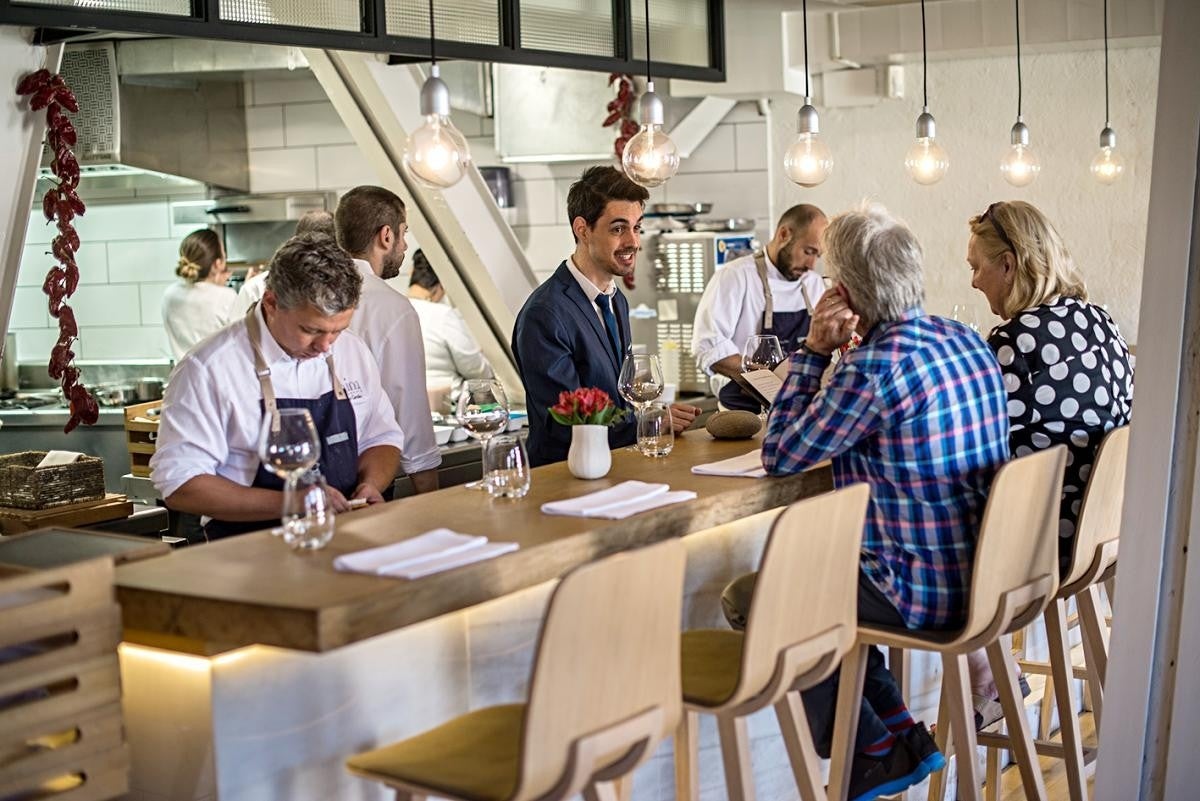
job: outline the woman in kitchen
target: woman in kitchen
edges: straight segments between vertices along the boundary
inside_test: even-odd
[[[180,256],[175,271],[180,280],[168,288],[164,294],[162,304],[163,321],[173,359],[177,361],[194,346],[207,337],[226,326],[231,320],[237,293],[225,285],[230,275],[221,241],[217,233],[209,229],[199,229],[186,236],[180,246]]]

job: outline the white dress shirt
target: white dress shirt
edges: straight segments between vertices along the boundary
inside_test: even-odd
[[[161,308],[163,323],[174,360],[178,362],[192,348],[207,337],[223,328],[234,319],[233,307],[238,294],[231,288],[206,281],[191,283],[181,279],[166,289],[163,296]]]
[[[732,355],[741,355],[747,339],[759,331],[765,306],[765,297],[754,257],[748,254],[731,262],[716,271],[706,287],[698,306],[693,325],[692,350],[698,368],[712,374],[712,364]],[[774,312],[792,312],[806,309],[801,286],[806,287],[813,305],[818,302],[825,289],[823,279],[812,269],[795,281],[787,281],[766,256],[768,282],[773,296]]]
[[[582,273],[573,262],[573,257],[568,257],[565,261],[570,273],[579,285],[584,294],[589,300],[601,324],[602,329],[606,329],[602,311],[595,299],[597,295],[602,294],[608,295],[610,306],[617,290],[615,281],[611,281],[607,290],[603,292]],[[613,308],[615,314],[615,305]]]
[[[236,301],[233,306],[233,312],[234,318],[245,316],[251,305],[261,299],[265,291],[265,281],[269,271],[264,271],[258,273],[244,282],[237,294]]]
[[[261,391],[245,319],[235,322],[187,354],[172,372],[164,399],[156,451],[150,462],[153,483],[164,498],[171,495],[190,479],[202,475],[218,475],[243,486],[251,486],[260,463],[256,445],[262,423]],[[355,334],[346,332],[336,339],[331,350],[339,376],[355,413],[359,454],[379,445],[404,446],[404,438],[381,386],[376,364],[365,344]],[[260,346],[271,371],[273,389],[278,398],[317,399],[332,389],[326,358],[296,359],[286,354],[262,322]]]
[[[435,468],[441,463],[441,455],[435,439],[425,381],[425,356],[420,320],[409,299],[376,275],[366,260],[354,259],[363,278],[362,295],[349,327],[362,338],[374,357],[379,369],[383,390],[393,405],[397,422],[404,434],[405,444],[401,461],[402,469],[409,474]]]
[[[457,395],[464,380],[493,378],[493,371],[459,312],[445,303],[435,303],[428,300],[409,297],[418,316],[424,340],[426,387],[450,386],[452,397]]]

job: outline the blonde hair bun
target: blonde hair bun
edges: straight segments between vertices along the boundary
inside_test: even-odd
[[[202,271],[201,266],[186,258],[180,258],[175,271],[178,276],[190,282],[194,282],[198,280]]]

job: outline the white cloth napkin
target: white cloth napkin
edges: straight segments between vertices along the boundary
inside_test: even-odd
[[[742,455],[711,463],[696,465],[691,468],[692,473],[703,475],[760,478],[768,475],[762,465],[761,448]]]
[[[49,450],[36,467],[44,467],[64,465],[74,463],[84,456],[83,453],[61,450]]]
[[[648,510],[697,498],[696,493],[691,491],[670,491],[667,484],[649,483],[637,481],[625,481],[615,486],[579,497],[543,504],[541,509],[545,514],[613,519],[621,519]]]
[[[364,573],[374,575],[414,578],[493,557],[517,549],[517,543],[489,543],[487,537],[461,534],[445,528],[438,528],[404,541],[339,556],[334,559],[334,568],[340,571]]]

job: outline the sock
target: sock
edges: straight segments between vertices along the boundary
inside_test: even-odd
[[[906,706],[902,705],[891,711],[880,715],[881,720],[892,734],[900,734],[912,728],[915,724],[914,720]]]
[[[887,755],[891,750],[895,742],[895,736],[889,733],[867,747],[863,752],[866,756],[877,758],[881,758]]]

